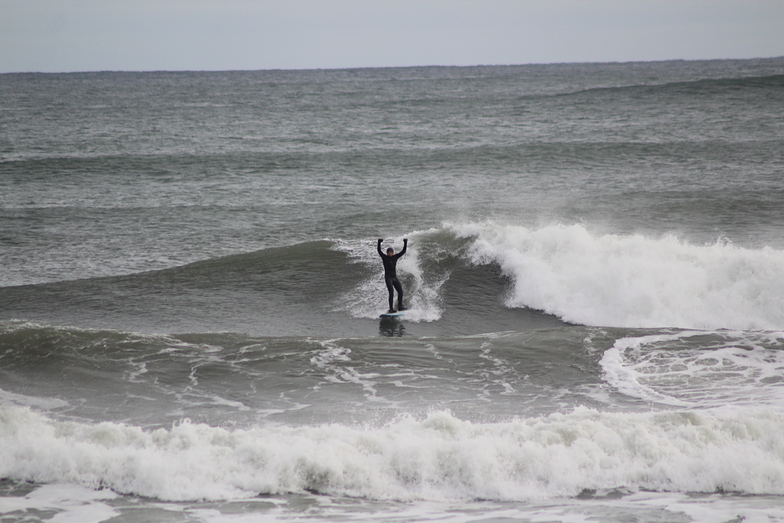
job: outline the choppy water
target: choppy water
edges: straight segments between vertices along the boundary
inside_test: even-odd
[[[780,203],[784,194],[784,59],[734,61],[318,71],[0,75],[0,511],[11,520],[75,518],[81,521],[232,521],[289,520],[485,521],[490,518],[525,521],[764,521],[784,519],[784,359],[784,222]],[[398,250],[406,237],[410,248],[399,264],[409,310],[401,320],[378,319],[387,299],[374,241],[382,236]]]

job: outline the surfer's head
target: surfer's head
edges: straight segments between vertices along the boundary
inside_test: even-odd
[[[387,254],[388,256],[392,256],[394,255],[394,251],[391,247],[387,249]]]

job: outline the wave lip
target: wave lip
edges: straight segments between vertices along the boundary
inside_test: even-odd
[[[526,307],[545,311],[569,322],[593,326],[650,327],[757,329],[776,330],[784,327],[784,252],[767,247],[760,249],[744,249],[725,242],[708,245],[694,245],[673,236],[650,238],[639,235],[593,234],[581,225],[553,225],[534,230],[523,227],[485,223],[449,226],[457,236],[474,239],[466,255],[477,265],[495,263],[512,281],[512,288],[506,302],[508,307]]]

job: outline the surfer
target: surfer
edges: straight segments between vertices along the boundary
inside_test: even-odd
[[[385,255],[381,249],[381,245],[384,239],[378,239],[377,250],[382,259],[385,273],[385,281],[389,294],[389,313],[396,312],[393,306],[394,300],[394,289],[398,293],[397,308],[398,312],[404,310],[403,303],[403,289],[396,273],[396,268],[397,260],[406,253],[408,239],[403,239],[404,246],[401,252],[395,255],[393,247],[388,248]]]

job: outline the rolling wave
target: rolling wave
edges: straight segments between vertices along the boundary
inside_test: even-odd
[[[760,249],[745,249],[721,241],[708,245],[694,245],[672,236],[653,238],[637,235],[594,234],[581,225],[544,227],[536,229],[487,223],[450,226],[457,236],[472,239],[465,256],[477,265],[495,264],[512,281],[506,304],[510,307],[526,307],[541,310],[572,323],[597,326],[630,327],[666,327],[712,329],[784,329],[784,252],[767,247]]]
[[[768,247],[752,250],[721,241],[705,245],[693,244],[673,236],[651,237],[640,235],[598,234],[581,225],[554,225],[535,228],[489,223],[445,224],[442,228],[411,232],[409,251],[398,267],[406,290],[407,322],[433,326],[421,334],[466,334],[571,324],[626,328],[761,329],[784,329],[784,252]],[[209,260],[175,268],[132,275],[0,289],[5,306],[0,319],[20,319],[90,327],[128,328],[142,332],[193,332],[216,330],[274,335],[367,334],[370,325],[361,321],[377,318],[386,307],[386,291],[373,239],[318,241]]]

